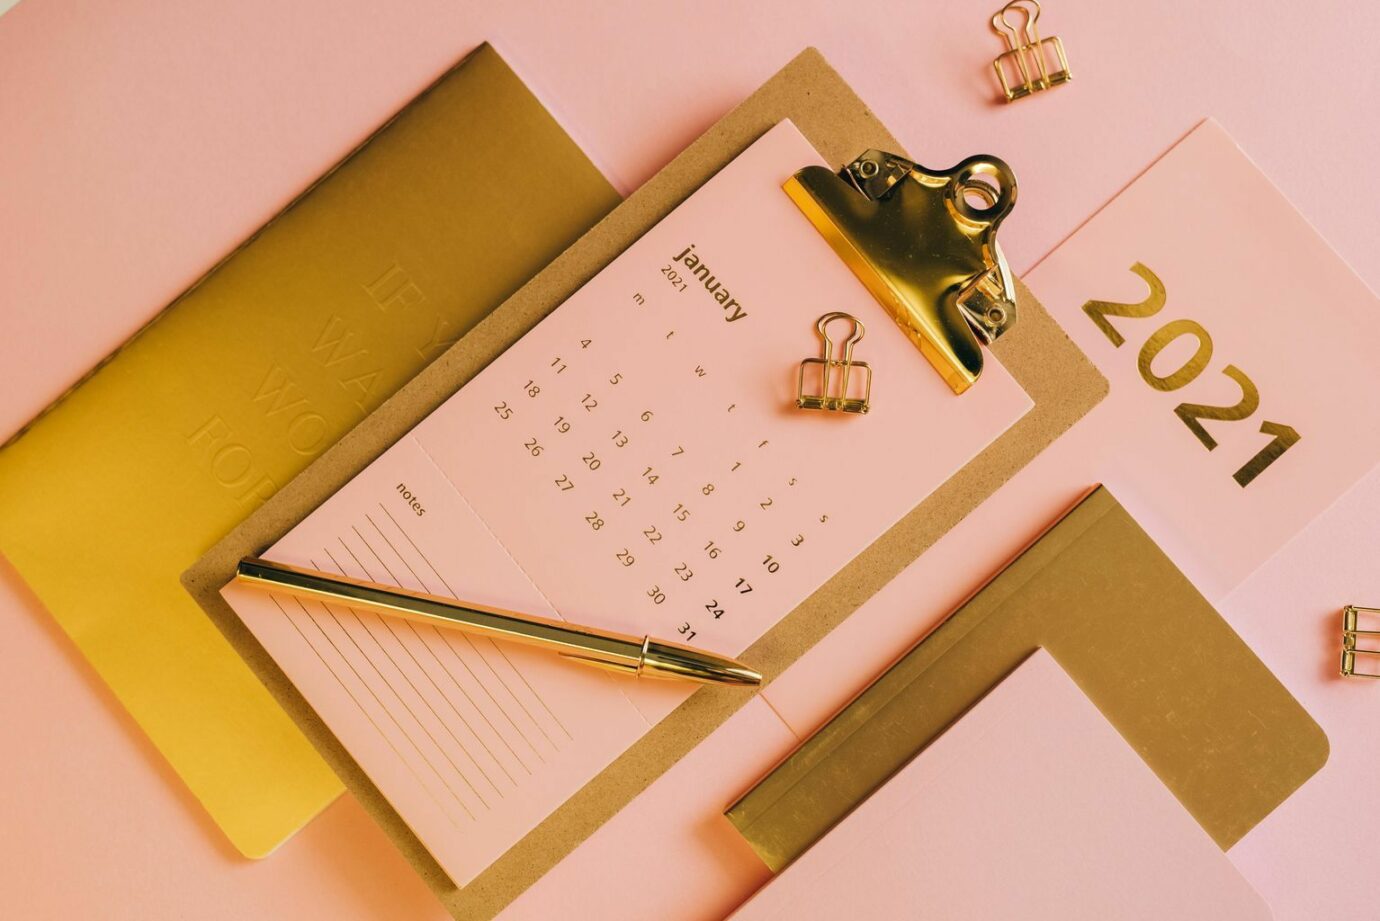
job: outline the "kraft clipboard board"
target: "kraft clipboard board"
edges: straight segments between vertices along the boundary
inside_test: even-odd
[[[750,696],[731,689],[702,688],[462,890],[455,887],[218,593],[233,576],[236,562],[276,541],[565,300],[733,158],[779,121],[789,118],[830,164],[846,163],[867,147],[898,151],[902,148],[816,50],[808,49],[710,129],[585,236],[211,550],[182,577],[185,584],[431,886],[453,917],[492,917],[744,704]],[[1107,383],[1030,294],[1019,285],[1021,322],[995,345],[995,354],[1032,400],[1034,407],[750,648],[745,655],[770,681],[904,568],[1107,395]]]

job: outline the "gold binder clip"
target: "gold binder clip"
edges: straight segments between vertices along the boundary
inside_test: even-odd
[[[998,226],[1016,202],[1016,179],[1007,165],[993,156],[970,157],[948,171],[931,171],[897,155],[869,149],[837,175],[822,166],[805,167],[784,184],[786,192],[956,393],[962,393],[979,378],[984,360],[980,349],[1015,324],[1015,285],[995,237]]]
[[[1349,677],[1380,678],[1380,672],[1370,671],[1358,671],[1356,667],[1356,656],[1365,656],[1380,658],[1380,630],[1358,630],[1360,614],[1380,615],[1380,608],[1347,605],[1343,609],[1343,632],[1341,662],[1341,675]],[[1371,638],[1359,641],[1367,643],[1367,648],[1358,648],[1358,638]]]
[[[843,312],[830,312],[819,318],[816,327],[822,342],[822,356],[806,359],[800,362],[796,406],[803,409],[817,409],[855,413],[868,413],[870,405],[871,368],[867,363],[852,361],[853,348],[865,336],[865,326],[859,319]],[[840,345],[840,357],[836,358],[835,344],[827,331],[827,326],[836,319],[851,322],[852,328],[847,339]],[[819,387],[816,393],[806,393],[806,373],[817,366],[819,370]],[[850,386],[861,379],[861,397],[850,396]],[[854,375],[854,368],[862,373]]]
[[[1013,0],[991,17],[992,28],[1006,43],[1008,50],[994,59],[993,65],[1006,101],[1011,102],[1070,81],[1071,75],[1061,40],[1058,36],[1040,39],[1037,23],[1040,13],[1040,4],[1035,0]],[[1006,19],[1009,11],[1025,17],[1019,28]],[[1052,50],[1057,67],[1051,71],[1049,54]],[[1018,77],[1014,81],[1009,76]]]

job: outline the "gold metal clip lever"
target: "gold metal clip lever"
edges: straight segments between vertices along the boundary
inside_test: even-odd
[[[870,407],[871,367],[866,363],[852,361],[853,348],[865,335],[865,326],[859,319],[843,312],[831,312],[819,318],[816,327],[822,342],[822,357],[805,359],[800,363],[796,404],[797,408],[837,411],[852,413],[867,413]],[[837,320],[851,322],[852,328],[846,340],[837,348],[827,329],[828,325]],[[817,390],[807,391],[806,374],[818,369],[819,386]],[[860,382],[861,396],[850,396],[850,388],[854,382]]]
[[[1071,74],[1061,39],[1056,36],[1040,39],[1037,23],[1041,9],[1037,0],[1013,0],[991,17],[992,28],[1006,43],[1008,50],[994,59],[993,65],[1005,99],[1008,103],[1071,81]],[[1022,20],[1019,27],[1007,18],[1009,13]]]
[[[988,345],[1016,322],[1014,282],[996,240],[997,228],[1016,202],[1016,179],[1007,165],[993,156],[971,157],[947,172],[931,171],[897,155],[870,149],[836,175],[824,167],[812,166],[799,171],[783,186],[786,192],[955,392],[962,393],[978,379],[984,363],[980,345]]]

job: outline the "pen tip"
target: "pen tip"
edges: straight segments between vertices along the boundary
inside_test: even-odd
[[[705,683],[741,686],[759,686],[763,678],[760,673],[736,660],[682,645],[648,640],[645,647],[641,671],[650,677],[677,678]]]

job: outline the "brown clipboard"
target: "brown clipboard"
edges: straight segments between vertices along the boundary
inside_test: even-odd
[[[457,919],[491,918],[751,698],[738,689],[701,688],[462,890],[454,885],[219,595],[240,559],[270,546],[566,299],[768,129],[789,118],[829,163],[840,166],[870,147],[902,153],[902,147],[815,49],[807,49],[685,150],[588,233],[226,537],[183,575],[183,582],[311,738],[348,787],[376,818]],[[1032,399],[1034,408],[743,653],[771,681],[1106,396],[1108,383],[1019,282],[1019,324],[996,343],[994,353]]]

